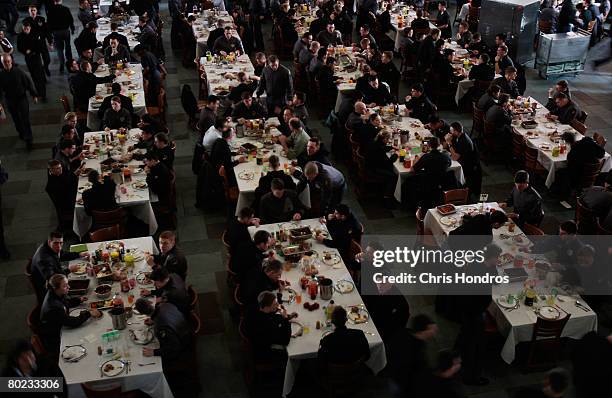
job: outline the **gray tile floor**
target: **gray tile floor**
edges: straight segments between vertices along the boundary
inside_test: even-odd
[[[44,190],[46,179],[45,165],[60,129],[63,112],[59,99],[60,95],[69,94],[66,75],[59,75],[56,57],[53,53],[52,75],[48,84],[48,102],[31,105],[31,117],[36,145],[36,150],[26,153],[23,142],[18,141],[12,123],[0,124],[0,157],[11,178],[2,188],[4,224],[7,243],[12,254],[12,260],[0,263],[0,360],[14,340],[30,335],[25,323],[26,314],[34,304],[34,298],[22,274],[26,260],[56,223],[53,207]],[[167,79],[169,110],[169,128],[177,144],[178,231],[181,245],[188,255],[190,270],[189,282],[205,297],[213,297],[221,310],[221,332],[201,336],[199,350],[201,380],[205,388],[202,397],[247,397],[241,370],[243,362],[235,321],[230,314],[231,307],[224,281],[224,261],[219,237],[226,219],[225,214],[204,214],[193,207],[195,181],[190,168],[190,161],[195,135],[189,130],[180,104],[179,91],[182,84],[191,84],[193,88],[198,87],[195,69],[184,69],[180,62],[180,54],[173,54],[166,36],[167,65],[171,71]],[[590,67],[576,78],[570,78],[570,85],[579,105],[589,113],[588,127],[604,134],[612,143],[612,65],[608,64],[596,71]],[[485,375],[493,381],[488,387],[467,390],[474,397],[508,397],[517,386],[536,384],[541,376],[537,374],[524,375],[514,367],[506,366],[499,357],[499,348],[494,344],[488,350]],[[346,200],[363,222],[368,233],[377,234],[413,233],[414,229],[414,216],[402,210],[386,210],[375,204],[360,205],[350,189]],[[511,172],[501,165],[485,166],[484,192],[490,192],[490,200],[502,200],[511,186]],[[573,210],[565,210],[544,191],[547,215],[545,229],[553,234],[559,221],[573,217]],[[527,71],[528,85],[527,93],[540,100],[545,100],[546,90],[554,82],[542,80],[531,69]],[[432,350],[452,346],[457,330],[456,324],[439,318],[441,332]],[[412,313],[426,312],[435,317],[431,297],[409,297]],[[444,111],[441,116],[450,121],[458,120],[471,127],[471,115]],[[589,53],[589,59],[599,58],[607,54],[609,42],[597,44]],[[377,380],[364,394],[389,395],[381,381]],[[331,137],[320,121],[313,121],[313,125],[328,143]],[[299,383],[294,396],[306,395],[306,389]],[[17,53],[15,59],[24,67],[23,57]],[[167,19],[166,3],[161,11]],[[402,84],[401,95],[409,90]],[[77,6],[71,5],[75,16]],[[269,32],[269,22],[264,29]]]

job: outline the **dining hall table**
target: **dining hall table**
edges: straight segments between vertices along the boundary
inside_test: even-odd
[[[382,339],[365,306],[352,278],[337,249],[328,247],[312,238],[306,241],[311,244],[312,255],[296,264],[285,263],[281,279],[289,282],[290,291],[286,289],[281,292],[283,304],[288,313],[296,312],[298,316],[293,320],[292,327],[293,336],[287,347],[288,360],[286,365],[283,390],[283,396],[287,396],[291,391],[302,359],[316,358],[321,338],[331,332],[324,309],[329,304],[329,300],[323,300],[319,294],[314,301],[300,286],[300,279],[306,275],[301,268],[313,270],[333,281],[334,287],[332,299],[334,304],[345,307],[349,316],[348,327],[362,330],[369,343],[371,355],[365,364],[376,374],[386,366],[386,354]],[[313,233],[320,232],[329,236],[326,226],[317,219],[308,219],[297,222],[290,222],[278,224],[270,224],[248,227],[252,238],[258,230],[264,230],[274,234],[282,229],[288,231],[292,229],[306,227]],[[319,304],[320,308],[310,312],[302,306],[306,302]],[[357,318],[353,321],[352,308],[356,309]],[[321,327],[317,329],[317,322]],[[284,241],[283,246],[288,245]]]
[[[390,9],[391,18],[390,22],[394,29],[387,32],[387,36],[391,38],[394,42],[394,50],[399,51],[402,45],[401,37],[403,31],[406,27],[410,26],[413,20],[416,19],[416,10],[411,6],[397,4]],[[437,28],[433,22],[429,20],[429,28],[432,29]]]
[[[73,398],[81,398],[87,396],[81,385],[85,383],[93,390],[105,390],[119,386],[122,392],[139,390],[154,398],[174,398],[163,372],[161,357],[144,357],[142,353],[143,347],[158,348],[159,344],[152,331],[144,322],[146,316],[137,314],[134,310],[124,330],[115,330],[108,309],[108,301],[116,296],[121,298],[125,306],[131,308],[130,294],[137,297],[140,288],[152,289],[152,283],[143,277],[143,272],[150,272],[151,268],[146,262],[146,255],[159,253],[152,237],[141,237],[121,240],[73,245],[71,251],[87,251],[92,253],[99,249],[108,252],[116,251],[121,245],[135,257],[133,269],[120,262],[112,266],[116,270],[122,269],[132,281],[134,287],[128,292],[122,292],[119,282],[111,282],[111,295],[105,300],[98,298],[94,290],[97,285],[98,275],[102,276],[103,270],[98,274],[90,275],[85,269],[90,266],[90,262],[84,259],[73,260],[70,264],[80,264],[80,270],[68,275],[69,281],[82,281],[88,279],[90,283],[86,293],[87,301],[69,312],[76,317],[81,310],[91,308],[91,304],[95,303],[97,308],[102,308],[102,317],[97,319],[92,317],[78,328],[62,328],[59,365],[68,388],[68,395]],[[113,367],[104,371],[108,360]]]
[[[234,21],[232,16],[226,11],[211,10],[204,10],[200,13],[196,14],[188,14],[196,16],[192,24],[192,28],[196,42],[196,60],[206,55],[207,50],[212,52],[212,48],[207,48],[207,41],[210,35],[210,32],[218,27],[220,21],[225,26],[234,26]],[[241,39],[237,31],[233,27],[232,32],[232,36]]]
[[[121,94],[125,95],[131,98],[135,115],[141,116],[147,113],[146,107],[142,66],[138,63],[128,63],[120,65],[121,68],[116,69],[114,82],[120,84],[122,89]],[[96,94],[89,99],[87,119],[87,125],[90,130],[100,130],[102,121],[98,116],[98,111],[104,99],[108,96],[112,95],[111,87],[112,83],[96,84]],[[102,77],[107,76],[112,72],[109,65],[104,64],[99,66],[95,73],[96,77]]]
[[[577,141],[581,140],[584,136],[568,124],[562,124],[557,121],[547,119],[546,116],[549,112],[545,107],[532,97],[526,97],[519,100],[513,101],[513,110],[516,117],[511,124],[514,132],[523,136],[527,146],[538,149],[538,155],[537,159],[547,172],[545,183],[546,187],[550,188],[554,183],[556,176],[556,171],[567,167],[567,154],[570,149],[569,144],[562,154],[553,148],[560,146],[560,137],[563,132],[571,132],[575,134]],[[602,165],[601,172],[609,172],[612,168],[612,158],[607,151],[602,160]],[[528,110],[533,106],[537,106],[535,117],[532,116]],[[522,123],[530,120],[533,120],[538,124],[533,126],[527,125]]]
[[[269,168],[268,160],[270,156],[274,155],[278,156],[280,164],[286,173],[289,173],[289,166],[293,162],[287,158],[281,145],[271,141],[272,137],[276,137],[281,134],[276,127],[280,124],[277,117],[265,119],[264,126],[268,131],[263,134],[255,129],[245,129],[243,137],[235,137],[231,139],[230,146],[234,151],[244,151],[249,147],[252,151],[239,156],[245,156],[246,162],[237,164],[234,168],[239,194],[235,214],[239,215],[240,211],[245,207],[251,206],[255,198],[255,191],[259,184],[259,179],[265,175]],[[310,189],[307,184],[305,189],[297,195],[304,206],[308,208],[311,206],[310,195]],[[248,119],[247,123],[252,126],[253,121]],[[297,185],[298,180],[293,178],[294,181]],[[258,157],[261,157],[261,162],[258,161]],[[257,153],[253,157],[253,152]],[[259,208],[254,210],[258,212]]]
[[[551,264],[543,254],[535,254],[527,252],[534,243],[513,223],[509,222],[498,228],[493,228],[492,240],[502,251],[497,271],[499,275],[511,274],[513,268],[522,268],[526,273],[526,280],[534,284],[534,291],[539,299],[531,306],[525,305],[520,299],[523,293],[525,279],[506,284],[494,285],[492,289],[492,301],[488,308],[489,313],[495,321],[499,331],[506,339],[500,354],[503,360],[510,365],[516,357],[516,347],[519,343],[531,341],[535,324],[538,318],[543,316],[541,312],[543,307],[551,307],[559,318],[570,316],[560,336],[579,339],[589,332],[597,330],[597,315],[586,303],[579,306],[574,303],[581,297],[559,287],[550,279],[538,274],[537,264]],[[497,202],[484,203],[456,206],[456,213],[443,215],[437,208],[429,209],[424,218],[425,231],[432,234],[438,245],[445,246],[449,233],[461,225],[463,215],[468,214],[486,213],[494,209],[501,210]],[[515,300],[508,302],[508,294]]]
[[[158,200],[156,195],[150,191],[146,183],[146,174],[144,170],[142,161],[131,159],[128,152],[129,147],[137,143],[141,133],[141,129],[135,128],[126,132],[124,143],[117,136],[118,130],[91,132],[84,133],[84,149],[86,156],[82,170],[79,177],[73,224],[73,230],[79,237],[83,237],[90,229],[92,225],[92,217],[86,213],[82,200],[82,193],[92,185],[88,182],[87,173],[91,170],[96,170],[102,175],[110,173],[112,178],[118,178],[117,182],[122,181],[116,186],[115,197],[118,205],[148,225],[150,234],[154,234],[158,226],[151,203]],[[113,163],[121,164],[130,170],[131,181],[125,181],[122,168],[119,176],[112,177],[111,167]],[[112,132],[113,138],[110,144],[106,143],[110,138]],[[145,150],[136,150],[135,153],[141,153]]]
[[[248,55],[242,53],[232,61],[209,59],[205,56],[199,57],[199,68],[206,78],[207,90],[210,95],[216,95],[222,97],[226,97],[234,87],[238,86],[239,82],[237,76],[239,72],[245,72],[250,76],[254,76],[254,67]]]
[[[127,37],[129,49],[133,51],[134,47],[139,44],[138,37],[140,30],[138,26],[139,18],[138,16],[131,16],[118,22],[118,27],[117,32]],[[98,27],[96,34],[96,38],[99,42],[103,42],[106,37],[111,33],[111,18],[107,17],[101,17],[96,20]]]

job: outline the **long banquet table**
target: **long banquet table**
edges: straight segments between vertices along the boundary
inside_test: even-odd
[[[404,5],[395,5],[391,11],[391,24],[395,30],[391,30],[386,34],[395,42],[394,49],[395,51],[399,51],[401,44],[400,33],[408,26],[410,26],[413,20],[416,19],[416,11],[411,6],[410,8]],[[429,25],[429,29],[437,28],[430,20]],[[401,29],[399,26],[398,19],[401,17],[403,21]]]
[[[135,115],[141,115],[147,113],[146,108],[143,74],[141,65],[137,63],[130,63],[125,65],[122,70],[117,71],[114,82],[118,83],[122,85],[122,94],[131,97]],[[105,84],[98,84],[96,87],[96,95],[89,99],[87,122],[87,126],[92,130],[96,130],[100,128],[101,120],[98,116],[98,109],[106,96],[112,95],[110,82]],[[100,65],[94,74],[99,77],[107,76],[109,73],[109,65]]]
[[[143,170],[141,161],[131,160],[125,163],[131,169],[132,182],[117,185],[115,196],[118,205],[129,209],[132,215],[149,225],[149,231],[153,236],[158,226],[150,201],[156,201],[158,197],[147,189],[137,189],[133,183],[146,180],[146,175]],[[102,143],[101,136],[110,136],[106,131],[85,133],[84,143],[90,154],[85,159],[84,169],[94,169],[101,173],[101,163],[107,159],[107,151],[111,149],[111,156],[118,161],[127,154],[128,147],[138,142],[137,138],[140,134],[141,130],[137,128],[128,131],[128,136],[124,145],[120,144],[116,138],[112,147]],[[90,230],[92,223],[92,218],[86,213],[82,203],[82,192],[88,184],[87,175],[81,175],[79,178],[76,203],[74,212],[73,229],[78,236],[82,237]],[[116,137],[117,130],[112,130]],[[123,187],[126,192],[121,192]]]
[[[287,347],[288,358],[283,389],[283,396],[287,396],[291,391],[301,359],[316,358],[319,347],[319,343],[323,334],[328,328],[316,329],[317,320],[324,326],[326,318],[323,307],[329,303],[317,296],[316,301],[322,308],[311,312],[294,302],[283,304],[289,313],[294,312],[298,313],[296,320],[304,326],[308,326],[310,331],[292,339]],[[348,327],[363,330],[370,345],[371,357],[365,364],[376,374],[386,366],[386,355],[384,345],[375,325],[370,318],[369,322],[357,324],[348,324]],[[320,223],[318,219],[309,219],[294,223],[260,225],[259,229],[253,226],[248,228],[252,238],[257,230],[265,230],[273,233],[279,230],[280,226],[291,228],[301,226],[308,226],[313,230],[317,228],[327,231],[326,226]],[[320,274],[335,281],[342,280],[353,281],[344,263],[341,261],[333,267],[317,262]],[[300,289],[300,278],[304,275],[297,267],[283,273],[281,279],[290,282],[290,287],[303,296],[302,303],[313,301]],[[355,288],[352,292],[344,294],[334,292],[332,299],[336,305],[348,306],[363,305],[363,300]],[[322,258],[324,251],[332,252],[339,257],[337,249],[328,248],[312,238],[312,250],[318,253],[319,258]]]
[[[549,112],[545,107],[533,98],[528,98],[531,103],[537,103],[535,121],[539,124],[533,128],[525,128],[521,126],[521,119],[514,119],[512,126],[515,132],[524,136],[526,142],[530,147],[538,149],[538,162],[548,171],[545,184],[549,189],[554,182],[557,170],[567,167],[567,154],[570,148],[564,153],[557,156],[552,156],[552,149],[555,145],[549,136],[549,134],[556,132],[560,134],[567,131],[574,133],[577,141],[585,137],[570,125],[562,124],[557,121],[548,120],[546,116]],[[603,160],[602,172],[609,172],[612,168],[612,159],[607,151]],[[517,100],[514,104],[518,104]]]
[[[123,392],[135,390],[140,390],[154,398],[174,398],[163,372],[161,357],[143,357],[142,352],[143,345],[135,344],[129,337],[129,329],[143,329],[145,316],[135,314],[128,320],[129,324],[127,328],[120,332],[120,337],[116,344],[122,361],[131,361],[131,369],[126,375],[125,371],[114,377],[101,376],[100,366],[109,358],[97,355],[98,347],[103,345],[101,335],[109,330],[113,329],[110,315],[106,311],[102,311],[104,315],[99,319],[91,318],[78,328],[70,329],[66,328],[62,330],[60,351],[71,345],[80,345],[87,350],[87,355],[77,362],[67,362],[60,358],[59,363],[67,384],[69,396],[75,398],[86,397],[85,393],[81,387],[81,383],[87,383],[92,389],[107,389],[119,385]],[[123,240],[126,249],[137,249],[138,261],[135,261],[134,272],[151,271],[150,267],[145,263],[146,253],[158,254],[158,250],[150,236]],[[80,308],[88,308],[88,303],[98,300],[93,290],[96,285],[95,277],[89,277],[91,281],[87,296],[88,300]],[[124,303],[128,303],[128,293],[121,293],[119,284],[114,282],[112,291],[117,292],[122,298]],[[92,252],[100,247],[104,247],[107,242],[87,243],[87,251]],[[138,284],[130,293],[138,297],[139,288]],[[75,278],[80,279],[85,276],[70,274],[69,279]],[[155,340],[146,346],[157,347],[159,343]],[[138,363],[151,363],[151,365],[139,366]],[[80,263],[84,260],[75,260],[71,263]]]
[[[537,303],[530,307],[521,304],[517,309],[508,311],[499,304],[498,299],[509,294],[517,295],[523,288],[523,281],[509,284],[494,286],[492,290],[492,301],[488,310],[495,320],[499,330],[506,338],[501,354],[502,359],[509,364],[513,362],[516,354],[515,349],[517,344],[530,341],[537,318],[535,311],[538,307]],[[518,249],[530,247],[532,243],[516,225],[511,233],[507,224],[497,229],[493,229],[493,242],[502,249],[502,254],[510,255],[510,260],[520,254],[525,260],[522,265],[529,276],[529,280],[538,281],[535,289],[538,295],[550,295],[552,287],[548,286],[546,281],[538,280],[535,268],[527,264],[529,259],[548,262],[543,255],[527,253]],[[593,310],[585,311],[572,304],[578,298],[564,294],[557,297],[562,299],[555,300],[555,307],[559,309],[563,317],[565,312],[571,316],[562,332],[562,337],[567,337],[579,339],[587,333],[597,329],[597,315]],[[492,209],[500,209],[497,202],[491,203],[457,206],[457,212],[451,216],[457,222],[453,225],[434,209],[429,209],[424,220],[425,231],[430,231],[439,245],[443,245],[449,233],[460,225],[462,215],[468,212],[480,211],[483,206],[485,211]],[[502,264],[498,269],[500,276],[504,269],[515,267],[512,260]],[[513,240],[516,235],[521,236],[523,244],[518,244]]]
[[[210,35],[210,31],[216,29],[218,26],[218,21],[222,21],[225,26],[234,26],[234,21],[231,15],[226,11],[203,10],[201,14],[196,14],[196,18],[192,25],[192,29],[196,40],[196,60],[203,56],[204,56],[207,50],[212,51],[212,49],[207,49],[207,41]],[[237,31],[233,28],[232,32],[232,36],[240,39]]]
[[[245,136],[240,138],[233,138],[230,144],[233,150],[237,150],[244,144],[248,143],[259,147],[258,151],[262,151],[263,159],[263,165],[258,165],[255,157],[250,157],[245,154],[246,162],[238,164],[234,167],[239,194],[236,209],[236,215],[238,215],[241,209],[245,207],[250,206],[254,199],[255,190],[259,184],[259,180],[267,166],[269,156],[275,155],[279,157],[279,161],[282,166],[291,162],[286,156],[281,145],[275,144],[273,148],[269,149],[263,148],[262,138]],[[277,117],[267,119],[265,123],[265,127],[270,127],[270,132],[274,137],[281,134],[274,126],[278,126],[279,122]],[[298,195],[300,200],[308,209],[311,205],[310,198],[310,190],[308,186]],[[295,177],[293,181],[297,183]]]
[[[132,51],[135,46],[139,44],[139,42],[137,38],[137,34],[141,32],[138,26],[138,16],[131,16],[128,21],[122,24],[118,27],[117,32],[127,37],[129,47]],[[106,17],[102,17],[97,20],[98,28],[96,32],[96,39],[101,42],[111,33],[111,27],[110,29],[111,22],[110,18]]]

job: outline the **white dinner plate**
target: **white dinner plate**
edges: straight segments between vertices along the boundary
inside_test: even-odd
[[[554,320],[558,319],[561,315],[560,311],[556,308],[551,306],[543,306],[538,309],[537,314],[542,318],[548,320]]]
[[[125,368],[125,364],[121,361],[115,359],[104,362],[101,366],[101,370],[104,375],[108,377],[113,377],[118,375],[122,373]]]

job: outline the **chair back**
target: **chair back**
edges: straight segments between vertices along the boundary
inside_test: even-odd
[[[200,332],[201,328],[201,321],[199,317],[196,313],[196,312],[192,310],[189,314],[189,322],[192,329],[194,335],[196,335]]]
[[[228,241],[227,240],[227,230],[225,230],[222,234],[221,240],[226,252],[226,255],[229,256],[231,255],[231,247]]]
[[[482,110],[477,107],[476,103],[473,103],[473,115],[472,136],[475,137],[484,136],[484,122],[485,114]]]
[[[235,286],[234,293],[234,300],[237,305],[242,308],[244,307],[244,303],[242,302],[240,285],[239,284]]]
[[[41,324],[40,320],[41,306],[42,305],[38,304],[28,313],[26,320],[26,323],[28,327],[32,332],[34,334],[38,333]]]
[[[475,95],[479,97],[478,98],[484,94],[488,89],[493,81],[479,80],[475,80],[474,83],[474,87]]]
[[[496,131],[494,123],[488,122],[484,119],[484,130],[483,139],[485,147],[489,152],[496,152],[496,150],[499,146],[499,138],[498,140],[495,133]]]
[[[579,184],[579,188],[584,189],[593,186],[600,172],[603,165],[603,159],[592,163],[587,163],[583,164]]]
[[[542,236],[546,234],[541,229],[534,225],[527,223],[525,223],[522,228],[523,231],[526,235],[531,236]]]
[[[66,113],[71,111],[71,109],[69,99],[67,95],[61,95],[59,99],[62,104],[64,112]]]
[[[570,123],[569,122],[570,126],[579,132],[584,135],[586,135],[587,127],[584,123],[581,122],[577,119],[573,119]]]
[[[542,367],[542,365],[553,366],[559,356],[559,352],[561,348],[560,342],[561,334],[570,317],[567,313],[565,317],[555,320],[548,320],[538,316],[533,329],[529,352],[526,367],[530,369]],[[542,362],[535,359],[537,350],[540,345],[543,349],[540,351],[550,356],[556,357],[552,361]]]
[[[538,149],[531,147],[528,145],[524,145],[524,161],[525,161],[524,165],[526,170],[531,174],[535,174],[538,169],[541,169],[541,166],[539,166],[538,157]]]
[[[351,240],[349,247],[348,254],[349,259],[354,259],[357,254],[362,253],[362,248],[359,243],[358,244],[355,240]]]
[[[105,227],[89,233],[89,235],[91,242],[100,242],[112,240],[116,240],[121,239],[121,225],[117,224],[110,227]]]
[[[42,340],[38,334],[33,334],[30,339],[30,342],[35,353],[42,356],[46,356],[49,354],[43,344]]]
[[[590,33],[592,33],[594,29],[595,25],[597,22],[597,20],[593,20],[589,22],[587,26],[587,31]]]
[[[593,140],[599,145],[604,148],[606,148],[605,147],[607,143],[607,139],[601,134],[597,132],[596,131],[593,135]]]
[[[354,382],[363,374],[364,359],[360,359],[352,363],[344,364],[327,363],[325,368],[319,369],[318,372],[317,378],[322,381],[323,387],[330,396],[347,396],[355,392],[360,388],[358,383]]]
[[[425,233],[424,220],[424,216],[426,212],[422,207],[417,207],[417,209],[415,213],[416,221],[416,234],[420,236],[424,235]]]
[[[578,229],[579,234],[583,235],[587,235],[594,234],[597,230],[597,222],[595,213],[590,209],[583,203],[582,199],[578,198],[576,204],[575,217]]]
[[[549,21],[543,20],[540,19],[538,23],[538,28],[541,33],[548,34],[552,33],[553,22],[550,19]]]
[[[81,383],[81,386],[87,398],[114,398],[122,396],[121,386],[115,386],[111,388],[102,390],[97,390],[93,389],[86,384],[88,383]]]
[[[587,118],[588,118],[588,113],[586,111],[582,110],[578,116],[576,117],[581,123],[585,123]]]
[[[468,204],[469,196],[469,188],[465,188],[461,189],[454,189],[443,192],[444,198],[444,204],[464,205]]]
[[[230,202],[237,202],[238,196],[237,187],[231,187],[229,181],[224,165],[221,165],[218,171],[219,176],[222,177],[223,185],[226,199]]]
[[[108,211],[104,211],[92,210],[93,225],[95,230],[96,229],[113,226],[117,224],[124,225],[126,216],[125,209],[120,207],[113,210]]]
[[[524,137],[520,134],[513,132],[512,135],[512,153],[513,157],[517,163],[517,164],[522,165],[525,151],[525,141]]]

